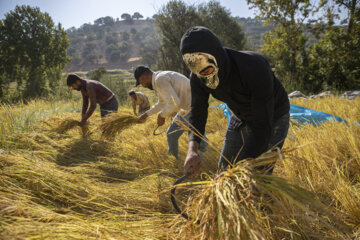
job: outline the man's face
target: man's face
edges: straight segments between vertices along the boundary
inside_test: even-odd
[[[147,88],[153,90],[152,85],[152,76],[149,74],[142,74],[139,78],[139,83],[145,88]]]
[[[76,82],[71,85],[72,89],[75,90],[80,91],[82,87],[81,83],[78,79]]]
[[[218,72],[219,70],[215,57],[210,54],[201,52],[197,52],[193,53],[187,53],[183,55],[183,59],[188,68],[199,78],[203,81],[206,86],[212,89],[216,89],[219,84]]]

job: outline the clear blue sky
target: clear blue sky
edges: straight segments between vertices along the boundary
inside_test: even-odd
[[[49,14],[56,23],[60,22],[66,30],[67,29],[73,26],[78,27],[85,23],[93,23],[93,21],[101,17],[110,16],[114,18],[120,17],[122,13],[128,13],[132,14],[137,11],[141,13],[145,18],[153,16],[161,7],[170,0],[0,0],[0,19],[4,19],[4,14],[14,9],[16,5],[27,5],[39,7],[41,11],[49,13]],[[219,2],[229,10],[233,16],[248,17],[254,17],[254,11],[249,9],[246,3],[246,0],[222,0]],[[203,0],[185,0],[183,1],[189,4],[196,4],[209,1]]]

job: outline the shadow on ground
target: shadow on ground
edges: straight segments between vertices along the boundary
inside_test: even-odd
[[[59,153],[56,158],[56,163],[61,166],[76,166],[80,164],[94,162],[98,162],[99,158],[107,155],[109,151],[109,147],[107,142],[105,141],[89,139],[90,138],[83,138],[76,140],[69,144],[59,151]]]

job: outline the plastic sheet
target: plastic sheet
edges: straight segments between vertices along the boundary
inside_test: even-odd
[[[319,125],[321,122],[326,121],[333,121],[344,122],[346,123],[347,121],[337,116],[330,114],[303,107],[301,106],[290,104],[290,118],[302,124],[311,124],[315,126]]]
[[[318,111],[304,107],[296,105],[290,104],[290,117],[294,120],[301,124],[311,124],[315,126],[319,125],[321,122],[326,121],[333,121],[344,122],[346,123],[347,121],[337,116],[330,114]],[[221,110],[223,111],[224,116],[226,116],[228,121],[228,125],[230,122],[231,112],[226,103],[221,103],[223,104],[215,105],[210,106],[213,107],[217,107]]]

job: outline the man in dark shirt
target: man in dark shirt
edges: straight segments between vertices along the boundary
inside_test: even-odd
[[[96,105],[99,104],[100,106],[101,117],[105,117],[108,114],[112,112],[117,112],[118,108],[118,102],[116,98],[114,93],[108,88],[100,82],[92,80],[81,79],[78,75],[74,74],[70,74],[67,79],[67,85],[75,90],[81,91],[83,99],[82,113],[82,117],[80,125],[84,125],[88,118],[92,115],[96,108]],[[88,110],[89,103],[90,99],[90,106]]]
[[[238,51],[223,47],[219,39],[208,29],[204,27],[192,27],[183,35],[180,47],[184,62],[191,71],[190,81],[192,101],[189,122],[200,134],[204,134],[208,113],[208,100],[210,94],[217,99],[226,103],[233,113],[226,135],[218,168],[223,169],[245,158],[254,158],[274,147],[281,148],[287,135],[289,124],[289,101],[285,90],[280,82],[274,75],[266,59],[256,52]],[[184,167],[185,173],[195,174],[201,166],[198,150],[201,138],[192,132],[189,136],[189,148]],[[272,173],[274,165],[270,165],[259,169]]]

